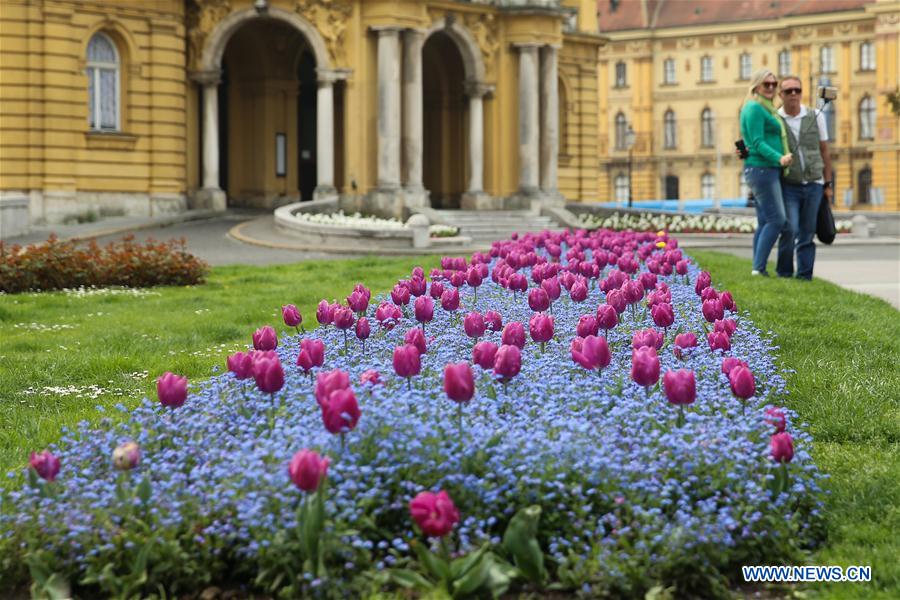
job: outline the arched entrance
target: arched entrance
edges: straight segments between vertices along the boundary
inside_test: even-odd
[[[462,56],[455,42],[443,31],[436,31],[427,38],[423,47],[423,140],[424,144],[423,181],[425,187],[430,193],[433,208],[459,208],[461,198],[466,189],[465,175],[467,140],[467,100],[464,87],[465,70]]]
[[[346,72],[330,70],[323,39],[311,24],[297,14],[270,6],[265,19],[253,8],[235,11],[216,25],[206,40],[199,62],[200,69],[193,73],[194,80],[202,86],[202,188],[196,195],[198,207],[225,208],[225,190],[229,204],[269,208],[297,200],[336,196],[334,165],[336,152],[343,152],[341,136],[335,139],[335,106],[342,106],[343,86],[336,88],[335,83],[346,76]]]

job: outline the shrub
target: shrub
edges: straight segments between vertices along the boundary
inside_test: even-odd
[[[210,267],[205,262],[187,252],[184,239],[159,242],[148,238],[143,244],[134,242],[134,236],[130,235],[101,247],[94,239],[85,244],[75,241],[60,241],[54,234],[46,242],[25,247],[4,245],[0,240],[0,292],[15,293],[71,288],[120,286],[136,288],[163,285],[190,285],[202,283]]]

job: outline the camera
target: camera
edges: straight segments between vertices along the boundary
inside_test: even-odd
[[[819,86],[817,92],[817,96],[822,99],[826,101],[832,101],[837,98],[838,90],[836,87],[830,86]]]
[[[740,159],[745,159],[749,157],[749,152],[743,139],[738,139],[734,144],[738,151]]]

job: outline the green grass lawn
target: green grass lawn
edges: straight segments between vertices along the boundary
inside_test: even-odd
[[[225,356],[248,343],[254,328],[268,323],[285,332],[279,305],[296,303],[309,326],[315,325],[314,306],[320,298],[344,298],[357,280],[364,282],[376,293],[385,291],[417,263],[429,271],[438,258],[371,259],[328,261],[273,267],[227,267],[214,269],[206,285],[190,288],[161,288],[144,297],[121,295],[78,298],[59,293],[0,296],[0,416],[0,473],[26,465],[29,450],[42,448],[57,438],[61,427],[99,418],[96,405],[134,404],[142,395],[155,395],[154,379],[168,369],[197,380],[209,375],[214,365],[224,369]],[[812,564],[871,565],[874,579],[871,584],[846,583],[811,589],[833,598],[900,598],[900,368],[900,313],[881,300],[850,292],[826,282],[749,278],[749,261],[713,252],[690,252],[713,276],[715,287],[731,289],[740,308],[749,310],[756,325],[777,335],[779,362],[788,372],[790,395],[784,403],[799,413],[817,442],[812,453],[820,467],[830,475],[827,508],[828,541],[812,558]],[[29,394],[27,388],[43,391],[45,387],[63,389]]]

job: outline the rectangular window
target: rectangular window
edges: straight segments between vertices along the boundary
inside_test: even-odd
[[[704,56],[701,60],[701,82],[713,82],[713,62],[712,57],[708,56]]]
[[[749,80],[751,76],[752,68],[752,56],[748,53],[744,53],[740,55],[740,80]]]
[[[789,50],[784,50],[779,53],[778,57],[779,65],[779,75],[784,76],[790,74],[792,70],[791,59],[791,54]]]
[[[624,62],[617,62],[615,69],[615,87],[619,88],[627,86],[626,65]]]
[[[820,69],[822,73],[833,73],[837,70],[835,68],[834,49],[830,46],[823,46],[820,50]]]
[[[875,58],[873,45],[869,42],[864,42],[860,47],[860,70],[865,71],[875,71]]]
[[[286,153],[286,135],[283,133],[276,133],[276,176],[281,177],[286,177],[286,164],[287,160]]]
[[[664,84],[676,84],[675,75],[675,63],[674,59],[666,59],[664,62]]]

